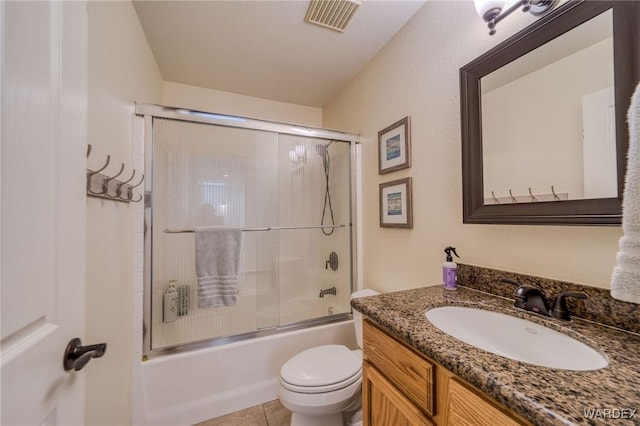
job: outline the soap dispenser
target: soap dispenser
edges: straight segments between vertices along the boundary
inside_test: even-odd
[[[453,258],[451,254],[452,253],[459,258],[455,248],[449,246],[444,249],[446,255],[446,259],[443,265],[443,285],[444,289],[449,290],[457,290],[457,266],[455,262],[453,262]]]
[[[178,292],[175,285],[175,281],[171,280],[169,285],[164,295],[164,310],[163,321],[166,323],[176,321],[178,318]]]

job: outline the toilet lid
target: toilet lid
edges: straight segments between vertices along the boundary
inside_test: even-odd
[[[296,386],[315,387],[324,386],[342,382],[350,378],[360,371],[362,366],[362,360],[348,348],[342,345],[325,345],[308,349],[301,352],[293,357],[282,366],[281,371],[281,377],[283,381]]]

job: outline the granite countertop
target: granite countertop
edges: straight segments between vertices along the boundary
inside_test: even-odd
[[[514,301],[458,285],[458,291],[446,291],[440,286],[428,287],[353,299],[351,305],[396,337],[438,363],[536,425],[609,424],[640,424],[640,335],[573,317],[570,323],[545,317],[513,308]],[[424,314],[428,308],[450,305],[475,307],[508,314],[535,322],[569,335],[595,348],[608,357],[609,365],[603,369],[592,371],[571,371],[551,369],[508,359],[482,350],[456,339],[441,331],[429,322]]]

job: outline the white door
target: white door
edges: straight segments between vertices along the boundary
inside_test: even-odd
[[[63,353],[70,339],[84,336],[85,218],[86,201],[84,187],[86,167],[87,5],[81,2],[0,1],[0,78],[1,82],[0,115],[0,150],[1,315],[0,367],[1,381],[1,425],[70,425],[83,423],[84,405],[83,372],[68,372],[63,369]]]
[[[606,198],[618,196],[616,141],[615,126],[615,103],[613,86],[583,96],[582,101],[583,127],[583,152],[584,174],[584,198]]]

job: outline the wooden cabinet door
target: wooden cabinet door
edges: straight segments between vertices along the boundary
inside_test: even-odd
[[[448,389],[445,420],[445,426],[516,426],[522,424],[514,419],[504,412],[464,385],[453,376],[448,382]]]
[[[407,346],[392,337],[372,324],[369,320],[365,320],[363,327],[364,355],[365,359],[389,380],[397,389],[426,414],[432,417],[436,415],[435,392],[435,371],[434,364],[428,361]]]
[[[363,408],[364,426],[436,426],[424,413],[413,404],[403,395],[380,373],[376,369],[366,362],[363,363]]]

